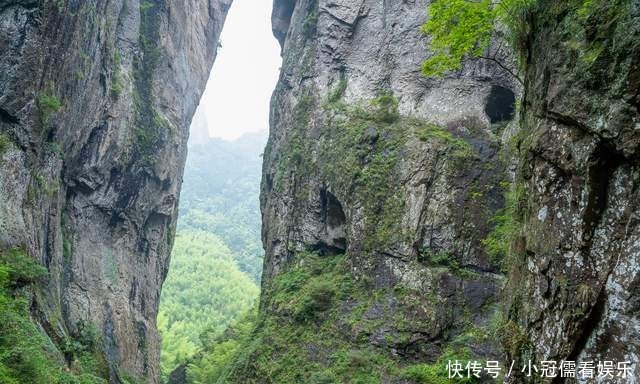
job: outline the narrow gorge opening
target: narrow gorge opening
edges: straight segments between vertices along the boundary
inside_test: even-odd
[[[246,0],[168,1],[162,0],[0,0],[0,339],[0,384],[22,384],[383,383],[410,384],[493,383],[638,382],[640,362],[639,310],[640,115],[638,109],[640,26],[639,0],[527,1],[449,1],[277,0],[262,2]],[[220,54],[204,97],[200,100],[219,48]],[[233,1],[234,5],[221,39],[222,26]],[[281,43],[282,73],[276,85]],[[262,159],[268,124],[270,141]]]
[[[262,156],[268,133],[270,95],[276,84],[280,63],[280,47],[270,31],[271,2],[253,2],[249,0],[235,0],[230,10],[218,47],[218,55],[202,98],[191,125],[189,147],[180,200],[180,209],[170,269],[163,287],[158,318],[158,328],[162,338],[161,361],[162,383],[181,383],[187,376],[186,365],[198,360],[204,365],[212,343],[221,337],[229,325],[251,315],[259,295],[263,253],[260,235],[261,222],[259,202]],[[211,367],[199,366],[203,371]]]

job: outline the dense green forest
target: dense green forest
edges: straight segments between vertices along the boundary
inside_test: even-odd
[[[261,222],[259,204],[259,197],[262,161],[261,156],[266,140],[266,133],[256,133],[245,135],[232,142],[212,138],[208,143],[190,147],[186,166],[180,203],[179,230],[200,230],[215,234],[229,247],[240,270],[251,276],[255,282],[259,282],[262,268],[262,247],[260,237]]]
[[[259,191],[261,172],[261,154],[266,138],[264,134],[250,134],[231,142],[213,138],[205,144],[194,145],[190,149],[185,172],[177,234],[173,251],[170,271],[163,287],[158,323],[162,339],[161,369],[165,379],[176,366],[193,361],[200,350],[209,348],[213,341],[221,337],[228,326],[250,311],[259,294],[258,286],[262,267],[262,249],[260,239]]]

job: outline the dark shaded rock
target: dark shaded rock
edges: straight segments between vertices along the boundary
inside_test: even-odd
[[[188,384],[189,382],[187,376],[187,364],[185,363],[186,364],[182,364],[173,370],[169,376],[167,380],[167,384]]]
[[[640,321],[637,310],[640,235],[638,182],[638,151],[640,147],[640,116],[633,96],[637,94],[637,59],[640,55],[640,4],[636,1],[598,2],[579,13],[568,5],[543,0],[532,21],[537,27],[529,37],[523,127],[524,138],[520,144],[519,179],[527,198],[521,213],[524,220],[514,273],[510,277],[511,315],[527,339],[511,357],[533,356],[537,360],[587,360],[640,361]],[[578,48],[569,48],[566,44],[568,33],[574,38]],[[589,61],[584,58],[597,45],[599,53]]]
[[[173,2],[169,1],[96,0],[90,1],[0,1],[0,133],[12,142],[0,155],[0,249],[22,247],[49,269],[49,278],[41,287],[33,313],[41,313],[42,328],[58,334],[48,335],[55,341],[77,333],[78,324],[93,324],[101,333],[111,382],[118,382],[127,374],[155,384],[159,379],[159,339],[155,325],[161,286],[168,269],[190,121],[206,82],[216,54],[218,39],[231,0]],[[61,319],[55,326],[47,323],[52,319]]]

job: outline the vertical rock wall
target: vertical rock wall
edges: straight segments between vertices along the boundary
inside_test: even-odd
[[[290,358],[281,347],[288,344],[307,357],[296,362],[320,381],[356,377],[359,371],[341,372],[340,361],[366,361],[382,382],[397,382],[398,368],[438,361],[439,356],[468,348],[467,356],[494,357],[505,351],[510,359],[632,361],[630,382],[637,380],[638,344],[638,262],[637,197],[640,4],[635,0],[568,2],[539,1],[522,10],[524,86],[519,124],[510,124],[512,100],[519,92],[508,75],[482,61],[467,62],[462,70],[441,80],[424,80],[418,68],[428,54],[428,39],[418,33],[428,1],[318,1],[275,1],[274,33],[283,45],[284,68],[272,102],[271,134],[265,158],[262,200],[266,254],[261,330],[272,349],[256,348],[253,353],[271,362]],[[346,294],[338,295],[318,283],[296,286],[295,274],[317,275],[333,284],[347,285]],[[508,257],[497,261],[489,240],[502,219]],[[245,379],[265,374],[260,363],[253,363]],[[313,322],[295,317],[312,302]],[[275,328],[297,334],[296,340],[280,341]],[[490,334],[491,323],[499,324],[499,332]],[[513,382],[540,381],[517,376]]]
[[[426,80],[419,70],[428,53],[428,39],[418,29],[425,20],[428,1],[310,0],[276,1],[273,13],[274,34],[283,45],[283,65],[280,80],[272,99],[271,132],[265,155],[262,198],[263,236],[266,253],[263,283],[262,310],[266,317],[261,327],[266,346],[257,346],[248,368],[238,375],[237,382],[256,382],[267,374],[274,383],[288,378],[285,368],[266,371],[266,360],[277,367],[280,361],[295,360],[300,383],[320,377],[347,380],[336,368],[336,359],[355,350],[389,360],[395,367],[434,362],[454,344],[471,349],[472,355],[494,356],[498,349],[490,340],[463,341],[463,335],[485,332],[498,312],[496,304],[503,277],[498,261],[488,255],[482,243],[493,229],[493,216],[504,206],[508,160],[499,158],[500,137],[513,117],[513,103],[517,90],[514,79],[498,67],[483,61],[468,62],[462,71],[440,80]],[[378,379],[391,380],[400,374],[373,360],[365,364]],[[337,287],[335,292],[310,276],[302,285],[294,283],[297,274],[316,275]],[[289,332],[297,335],[294,340],[283,340]]]
[[[635,370],[634,377],[611,382],[637,383],[640,348],[638,292],[640,264],[640,237],[638,179],[640,132],[640,2],[633,0],[606,2],[563,2],[541,1],[531,18],[531,31],[528,43],[526,84],[520,140],[519,181],[521,192],[521,211],[522,228],[513,245],[516,267],[510,278],[510,318],[520,326],[514,332],[509,352],[512,356],[544,360],[631,361]]]
[[[127,375],[157,382],[159,375],[159,341],[155,324],[161,285],[166,275],[174,232],[189,125],[216,55],[218,38],[231,1],[118,0],[62,1],[0,0],[0,132],[3,144],[0,149],[0,249],[21,248],[48,268],[49,276],[33,296],[32,314],[55,344],[78,333],[80,324],[93,324],[98,330],[109,369],[110,380],[117,383]]]

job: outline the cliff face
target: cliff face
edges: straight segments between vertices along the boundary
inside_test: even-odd
[[[522,125],[520,140],[519,182],[522,192],[522,228],[514,243],[517,271],[510,278],[513,283],[509,314],[520,326],[521,342],[513,344],[510,353],[514,356],[532,355],[542,360],[609,360],[639,362],[640,348],[638,308],[640,257],[640,224],[638,220],[638,159],[640,136],[640,3],[635,1],[591,2],[580,5],[542,1],[531,20]]]
[[[204,87],[217,50],[218,38],[231,0],[195,1],[174,1],[168,0],[64,1],[0,0],[0,250],[20,249],[43,264],[49,271],[48,279],[33,291],[32,315],[55,344],[79,334],[89,323],[98,330],[111,382],[118,382],[128,375],[158,381],[159,342],[155,324],[161,285],[166,276],[175,223],[189,124]]]
[[[522,7],[522,46],[524,82],[520,115],[513,123],[513,100],[520,92],[511,77],[483,61],[468,61],[462,70],[441,80],[426,80],[418,70],[428,54],[428,39],[418,34],[429,1],[304,0],[276,2],[273,17],[274,33],[283,46],[283,69],[272,102],[271,133],[265,156],[262,199],[264,244],[266,252],[259,330],[243,369],[236,372],[237,382],[260,382],[262,376],[277,382],[330,382],[358,378],[394,382],[435,381],[434,368],[448,358],[478,358],[551,360],[638,361],[638,190],[640,5],[636,0],[568,2],[538,1]],[[513,382],[538,381],[520,377]]]
[[[504,191],[508,187],[507,160],[500,158],[498,151],[501,134],[514,117],[515,80],[498,67],[482,61],[469,62],[461,72],[441,80],[425,80],[419,68],[428,54],[428,39],[419,33],[429,1],[308,0],[286,1],[276,1],[273,16],[274,33],[283,45],[283,67],[272,101],[271,132],[265,156],[262,192],[263,237],[266,253],[263,282],[261,337],[264,343],[256,344],[253,357],[237,382],[245,382],[268,376],[275,382],[339,381],[356,373],[341,371],[339,366],[358,360],[376,378],[395,383],[404,370],[420,363],[433,363],[445,353],[496,356],[496,344],[485,337],[498,313],[496,302],[503,279],[498,260],[487,253],[482,241],[491,235],[494,214],[504,206]],[[278,367],[268,373],[265,361]]]

